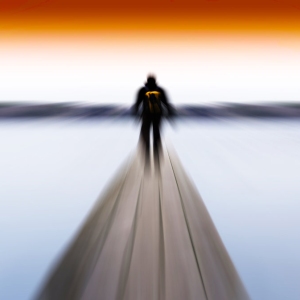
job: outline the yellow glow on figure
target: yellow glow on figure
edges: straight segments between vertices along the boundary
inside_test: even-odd
[[[148,104],[149,106],[150,112],[153,112],[160,113],[161,109],[160,108],[160,92],[156,91],[149,91],[145,94],[148,100]],[[156,101],[152,101],[153,97],[150,97],[153,95],[155,97]]]

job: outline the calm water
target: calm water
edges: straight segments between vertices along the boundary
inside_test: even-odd
[[[174,146],[183,164],[193,180],[204,200],[224,242],[253,300],[300,300],[300,287],[298,283],[300,276],[300,183],[300,121],[239,121],[178,122],[174,128],[165,127],[165,142]],[[66,245],[91,208],[100,192],[135,148],[138,138],[138,128],[131,122],[32,121],[28,122],[0,122],[0,252],[0,299],[13,300],[30,299],[47,271]]]

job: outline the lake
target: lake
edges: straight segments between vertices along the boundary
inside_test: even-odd
[[[195,184],[205,203],[229,253],[249,293],[253,300],[298,300],[300,296],[300,287],[298,283],[300,276],[300,183],[300,120],[274,120],[228,119],[224,120],[178,121],[173,126],[165,125],[164,138],[166,145],[175,148],[183,165]],[[0,121],[0,152],[0,299],[22,300],[31,298],[54,261],[58,258],[89,212],[101,192],[114,176],[121,165],[134,151],[138,142],[139,126],[131,121],[114,120],[90,121],[53,119],[30,121]]]

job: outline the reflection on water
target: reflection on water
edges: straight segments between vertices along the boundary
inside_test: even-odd
[[[177,123],[175,130],[166,127],[165,138],[171,140],[181,160],[197,187],[246,287],[253,299],[298,299],[300,292],[297,281],[300,275],[300,238],[298,232],[300,227],[299,212],[300,187],[298,183],[300,162],[300,121],[223,121]],[[0,299],[29,299],[36,289],[47,269],[62,250],[86,215],[100,192],[137,143],[139,130],[132,123],[90,122],[43,122],[38,121],[16,123],[0,122],[1,147],[0,152],[0,213],[0,231],[1,245],[0,268]]]

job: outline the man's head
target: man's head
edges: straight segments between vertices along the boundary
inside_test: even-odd
[[[147,80],[146,85],[150,88],[152,88],[156,87],[156,79],[154,75],[153,74],[149,74],[147,78]]]

